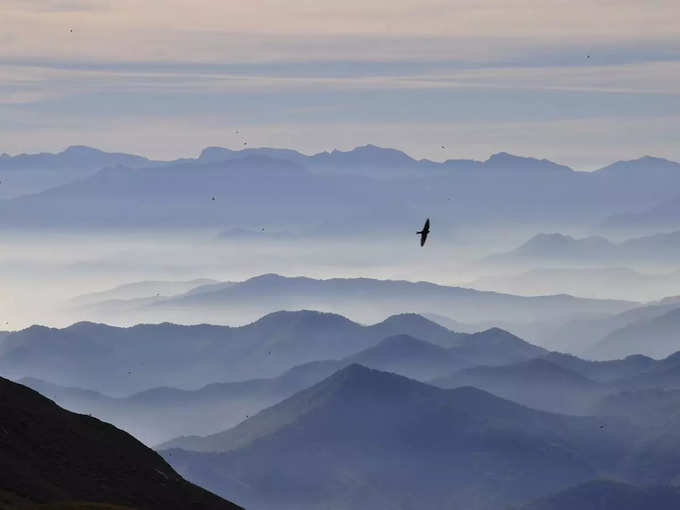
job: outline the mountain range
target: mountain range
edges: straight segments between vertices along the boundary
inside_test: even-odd
[[[186,293],[196,288],[218,283],[216,280],[206,279],[197,279],[185,281],[149,281],[133,282],[128,284],[124,284],[108,290],[80,295],[70,301],[77,305],[85,305],[117,300],[129,300],[152,297],[166,297]]]
[[[602,434],[600,418],[563,416],[532,410],[469,387],[444,390],[391,374],[351,364],[323,381],[244,421],[232,430],[190,442],[194,451],[182,450],[183,440],[169,443],[161,453],[183,475],[217,493],[230,493],[247,507],[268,508],[443,508],[493,509],[534,499],[591,479],[618,464],[633,430],[613,419],[611,432]]]
[[[245,418],[294,394],[322,380],[343,367],[356,363],[424,380],[447,374],[455,370],[480,364],[501,365],[529,359],[542,355],[545,351],[501,330],[490,330],[476,334],[451,336],[451,347],[447,348],[405,335],[391,336],[370,347],[343,359],[315,361],[296,366],[277,377],[226,383],[212,383],[196,390],[189,391],[168,387],[154,388],[122,398],[114,398],[95,391],[72,387],[65,387],[34,378],[22,378],[20,382],[50,397],[69,410],[91,414],[125,429],[149,445],[154,445],[180,435],[203,435],[237,424]],[[190,420],[187,416],[202,416],[201,420]]]
[[[194,388],[218,381],[232,381],[275,376],[297,365],[320,360],[344,358],[374,346],[386,338],[396,335],[417,336],[421,340],[449,349],[469,366],[477,359],[494,364],[494,359],[484,351],[493,344],[492,354],[500,363],[524,359],[542,350],[498,329],[474,334],[452,332],[416,314],[397,315],[370,326],[363,326],[338,315],[308,311],[272,313],[246,326],[236,327],[200,325],[182,326],[167,323],[120,328],[91,323],[79,323],[63,329],[34,326],[8,335],[0,346],[0,371],[14,378],[29,377],[47,379],[61,386],[84,388],[118,395],[160,386]]]
[[[20,187],[6,195],[17,197],[0,203],[0,220],[5,227],[103,228],[132,228],[177,229],[198,227],[259,229],[264,226],[277,230],[302,229],[330,235],[345,233],[402,232],[405,225],[422,220],[423,210],[438,218],[443,232],[460,225],[494,225],[514,223],[594,225],[613,214],[640,210],[672,199],[680,181],[677,162],[645,157],[593,172],[577,172],[553,162],[499,153],[485,161],[451,160],[441,163],[413,159],[400,151],[368,145],[346,152],[336,151],[307,156],[291,150],[261,148],[238,151],[216,148],[206,149],[199,158],[160,163],[133,156],[107,153],[77,146],[56,155],[25,155],[3,158],[5,169],[48,165],[54,174],[63,166],[83,169],[76,180],[59,179],[49,182],[36,176],[32,195],[16,196],[29,190]],[[413,194],[412,189],[425,189],[427,193]],[[12,175],[22,174],[25,170],[11,170]]]
[[[565,414],[582,414],[607,392],[605,388],[581,375],[542,358],[537,358],[528,361],[497,367],[482,366],[465,369],[432,381],[433,385],[444,388],[454,388],[464,386],[472,386],[489,392],[500,397],[534,408]]]
[[[0,155],[0,174],[2,178],[2,184],[0,188],[0,198],[11,198],[22,195],[39,192],[88,176],[106,167],[115,166],[125,166],[129,168],[135,168],[148,167],[158,163],[143,157],[124,153],[110,153],[84,146],[71,146],[59,153],[20,154],[15,156],[5,154]]]
[[[586,351],[586,355],[595,359],[608,359],[625,356],[634,353],[640,353],[657,358],[665,357],[680,350],[680,339],[677,334],[680,326],[680,307],[674,304],[672,309],[662,314],[634,322],[611,332]]]
[[[627,264],[648,264],[673,263],[680,255],[680,230],[629,239],[615,244],[603,236],[594,236],[583,238],[576,238],[558,233],[542,233],[536,235],[512,251],[487,257],[485,261],[490,263],[515,264],[523,262],[530,263],[566,264],[580,266],[591,266],[604,265],[615,267]]]
[[[619,358],[638,353],[648,354],[654,352],[655,338],[651,337],[634,345],[634,342],[629,344],[626,350],[596,353],[592,350],[606,337],[621,329],[659,317],[680,307],[677,297],[671,297],[640,305],[619,313],[584,314],[552,320],[540,320],[530,323],[495,321],[488,323],[475,323],[476,328],[487,327],[492,324],[512,332],[534,343],[549,349],[590,357],[595,356],[601,359]],[[663,345],[665,341],[660,339],[661,349],[668,351],[668,345]]]
[[[655,205],[642,210],[633,212],[616,214],[609,217],[603,222],[603,228],[614,231],[620,230],[629,231],[638,231],[663,230],[676,229],[680,223],[680,197],[676,196],[670,199],[666,199]]]
[[[663,390],[680,388],[680,357],[677,352],[660,360],[638,355],[604,361],[592,361],[557,352],[550,352],[527,360],[490,366],[481,363],[477,366],[457,370],[443,377],[435,378],[429,383],[442,388],[453,388],[463,386],[472,386],[532,408],[563,414],[593,414],[593,409],[606,407],[603,403],[606,399],[623,391],[636,391],[652,389]],[[615,416],[629,416],[618,411]]]
[[[547,258],[543,260],[537,260],[531,263],[540,267],[519,273],[488,276],[478,278],[466,285],[479,290],[492,290],[498,292],[520,295],[546,295],[558,293],[602,299],[629,299],[633,296],[640,300],[656,300],[676,293],[680,287],[680,271],[676,270],[660,272],[642,272],[625,267],[604,266],[600,267],[573,267],[573,259],[568,262],[570,267],[547,267],[563,263],[557,259]],[[649,263],[651,259],[659,257],[653,256],[640,258],[633,262]],[[584,264],[590,265],[593,261],[583,260]],[[669,256],[666,263],[672,263]]]
[[[636,303],[628,301],[577,298],[568,295],[520,296],[421,282],[359,278],[316,279],[305,277],[288,277],[275,274],[265,274],[242,281],[200,286],[185,294],[160,299],[150,296],[150,300],[140,300],[94,303],[77,312],[81,315],[86,314],[94,318],[118,318],[145,322],[169,320],[188,322],[205,321],[213,323],[228,320],[252,320],[274,310],[320,309],[349,316],[361,321],[373,322],[387,316],[416,310],[442,315],[467,323],[487,321],[498,323],[544,321],[576,317],[582,315],[614,314],[635,307]]]

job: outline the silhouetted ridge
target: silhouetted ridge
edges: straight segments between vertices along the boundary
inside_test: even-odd
[[[675,510],[680,507],[680,490],[676,487],[663,486],[651,487],[638,487],[620,482],[603,480],[593,480],[521,507],[520,510],[648,510]]]
[[[5,491],[29,502],[40,503],[52,503],[66,501],[86,501],[110,503],[149,509],[236,509],[237,507],[185,481],[158,455],[124,432],[94,418],[65,411],[49,400],[27,387],[0,378],[0,491]]]

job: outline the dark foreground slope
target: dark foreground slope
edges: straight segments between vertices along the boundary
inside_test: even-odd
[[[10,507],[20,503],[55,503],[73,501],[88,501],[114,504],[141,509],[237,509],[238,507],[184,480],[158,455],[127,434],[108,424],[87,416],[75,414],[64,410],[31,389],[0,378],[0,502]]]
[[[416,509],[465,508],[469,510],[494,509],[522,503],[586,481],[617,463],[629,437],[622,426],[603,434],[599,421],[591,418],[569,417],[532,410],[469,387],[443,390],[396,375],[351,365],[316,385],[256,415],[231,430],[213,436],[175,441],[172,446],[193,450],[168,449],[162,453],[183,475],[221,494],[232,494],[247,506],[255,508],[337,509],[382,508]]]
[[[642,488],[626,484],[603,480],[595,480],[566,490],[552,496],[537,501],[521,508],[521,510],[658,510],[675,510],[680,508],[680,488],[665,486]]]

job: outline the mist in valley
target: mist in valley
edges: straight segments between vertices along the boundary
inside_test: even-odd
[[[80,2],[7,0],[0,53],[0,420],[0,510],[51,508],[314,510],[402,509],[537,510],[674,510],[680,507],[680,161],[677,130],[680,109],[676,3],[590,2],[436,2],[302,2]]]

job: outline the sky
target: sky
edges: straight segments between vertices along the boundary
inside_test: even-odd
[[[677,33],[680,5],[676,0],[342,0],[248,0],[2,0],[0,20],[0,152],[15,153],[59,150],[71,144],[83,144],[164,159],[195,155],[207,145],[287,147],[310,153],[371,143],[402,149],[415,157],[484,159],[498,151],[548,158],[581,169],[593,169],[617,160],[649,155],[680,159],[680,38]]]

